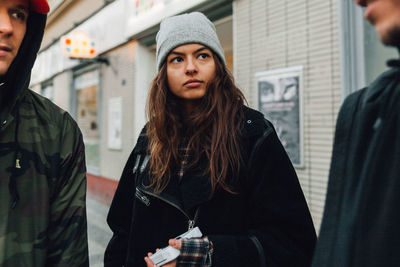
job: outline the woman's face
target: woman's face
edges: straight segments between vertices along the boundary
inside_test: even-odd
[[[171,51],[166,60],[167,68],[167,76],[169,88],[172,93],[179,98],[188,102],[202,98],[206,92],[208,83],[214,78],[216,69],[215,63],[212,52],[206,46],[199,44],[186,44],[175,48]]]

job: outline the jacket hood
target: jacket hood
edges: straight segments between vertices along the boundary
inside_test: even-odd
[[[388,67],[396,68],[400,68],[400,59],[390,59],[392,60],[388,60],[387,63]]]
[[[42,41],[47,15],[34,12],[31,11],[27,21],[27,27],[25,35],[20,47],[17,55],[10,66],[6,74],[1,81],[2,85],[0,91],[0,121],[3,121],[12,111],[19,98],[21,97],[24,91],[28,88],[30,80],[31,72],[33,66]]]
[[[371,102],[375,101],[381,97],[385,97],[383,93],[388,86],[397,86],[400,80],[400,59],[392,59],[387,61],[387,65],[390,69],[381,74],[378,78],[367,87],[367,90],[363,99],[362,105],[364,106],[367,102]]]

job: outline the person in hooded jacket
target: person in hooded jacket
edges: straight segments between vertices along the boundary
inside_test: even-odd
[[[167,18],[162,22],[157,37],[157,65],[158,73],[153,82],[149,95],[148,110],[149,120],[142,132],[126,164],[110,209],[107,220],[113,234],[105,253],[104,266],[155,266],[149,257],[158,248],[170,245],[180,251],[179,257],[164,266],[309,266],[316,241],[314,226],[294,169],[271,124],[261,113],[245,106],[243,95],[235,85],[227,69],[223,50],[217,37],[214,25],[201,13],[195,12]],[[178,240],[173,238],[194,227],[198,227],[204,235],[200,238]]]
[[[400,60],[389,60],[387,64],[390,68],[374,81],[371,85],[348,96],[341,107],[337,122],[325,209],[319,237],[313,262],[313,266],[318,267],[378,267],[382,266],[389,267],[400,266],[400,215],[399,211],[400,195],[400,104]],[[381,40],[384,44],[400,48],[400,0],[377,0],[373,1],[355,0],[358,5],[365,7],[365,16],[375,27]]]
[[[47,99],[28,89],[31,70],[42,40],[49,6],[46,0],[0,0],[0,266],[11,267],[78,266],[88,266],[87,224],[85,206],[86,174],[83,140],[77,125],[70,116]]]

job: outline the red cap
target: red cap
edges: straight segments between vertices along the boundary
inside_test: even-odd
[[[38,13],[42,14],[46,14],[48,13],[50,8],[49,7],[47,0],[30,0],[30,10],[31,10]]]

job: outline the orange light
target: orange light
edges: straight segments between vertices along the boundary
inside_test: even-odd
[[[68,45],[72,44],[71,43],[71,39],[67,38],[66,40],[65,38],[65,43]]]

